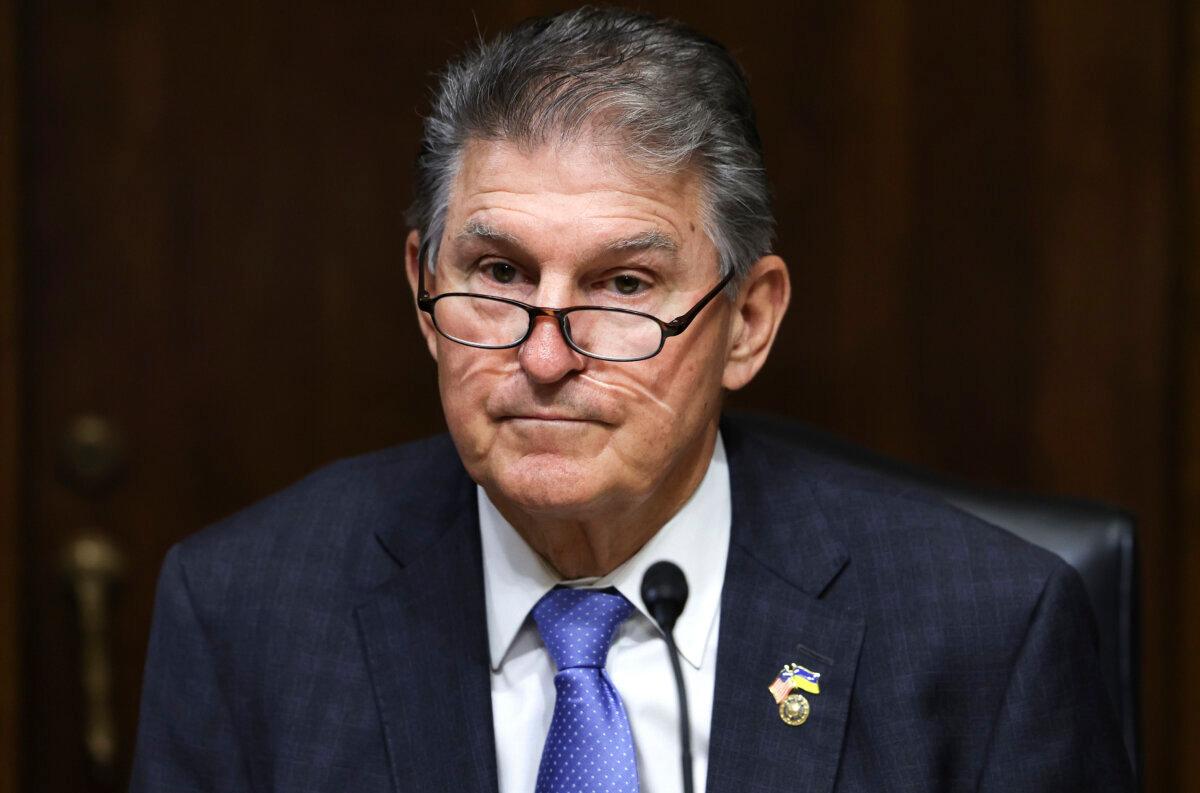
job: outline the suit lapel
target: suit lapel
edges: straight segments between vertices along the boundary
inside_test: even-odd
[[[849,560],[842,546],[835,539],[807,482],[812,479],[783,457],[771,460],[743,447],[741,433],[726,423],[722,432],[730,460],[733,518],[730,553],[723,593],[707,789],[713,793],[790,790],[823,793],[833,790],[841,758],[850,699],[864,630],[862,617],[822,598]],[[819,694],[805,694],[812,708],[807,721],[797,727],[783,723],[768,687],[784,664],[794,662],[821,673]]]
[[[395,791],[457,790],[495,793],[497,783],[480,548],[474,487],[464,475],[459,490],[442,506],[411,516],[417,526],[377,535],[382,546],[402,567],[372,598],[355,610],[380,717]],[[423,548],[406,547],[405,538],[432,537]]]

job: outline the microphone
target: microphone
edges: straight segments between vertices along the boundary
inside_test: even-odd
[[[673,633],[674,626],[685,606],[688,596],[688,586],[683,572],[678,566],[668,561],[659,561],[650,566],[645,572],[641,586],[641,595],[648,611],[662,630],[666,641],[678,693],[680,720],[681,753],[684,793],[693,793],[693,767],[690,743],[690,726],[685,687]]]

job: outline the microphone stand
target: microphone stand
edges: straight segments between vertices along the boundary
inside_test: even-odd
[[[683,785],[684,793],[693,793],[693,764],[690,743],[690,722],[684,682],[676,645],[672,633],[667,631],[665,638],[670,656],[678,694],[680,721],[681,754],[683,775]]]
[[[648,568],[643,578],[641,593],[648,610],[662,630],[669,654],[677,691],[679,704],[682,774],[684,793],[694,793],[693,767],[690,737],[690,721],[685,688],[679,656],[673,633],[674,625],[682,611],[688,596],[687,582],[682,571],[672,563],[661,560]]]

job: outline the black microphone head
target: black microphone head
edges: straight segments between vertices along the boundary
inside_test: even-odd
[[[667,561],[659,561],[650,566],[645,572],[641,586],[641,594],[648,611],[665,633],[671,634],[677,620],[684,608],[688,597],[688,586],[683,571],[674,563]]]

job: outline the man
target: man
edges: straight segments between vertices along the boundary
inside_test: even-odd
[[[748,384],[764,363],[789,298],[788,269],[770,250],[772,222],[754,118],[743,76],[724,48],[676,24],[614,10],[585,9],[527,23],[451,65],[441,78],[421,155],[406,263],[422,332],[436,363],[450,439],[439,438],[340,463],[173,548],[164,564],[148,661],[134,790],[425,791],[667,791],[680,789],[678,718],[669,657],[638,593],[642,573],[659,558],[675,561],[690,581],[691,595],[675,631],[690,702],[697,791],[1124,790],[1130,786],[1125,756],[1102,693],[1081,584],[1063,562],[933,499],[720,421],[722,394]]]

